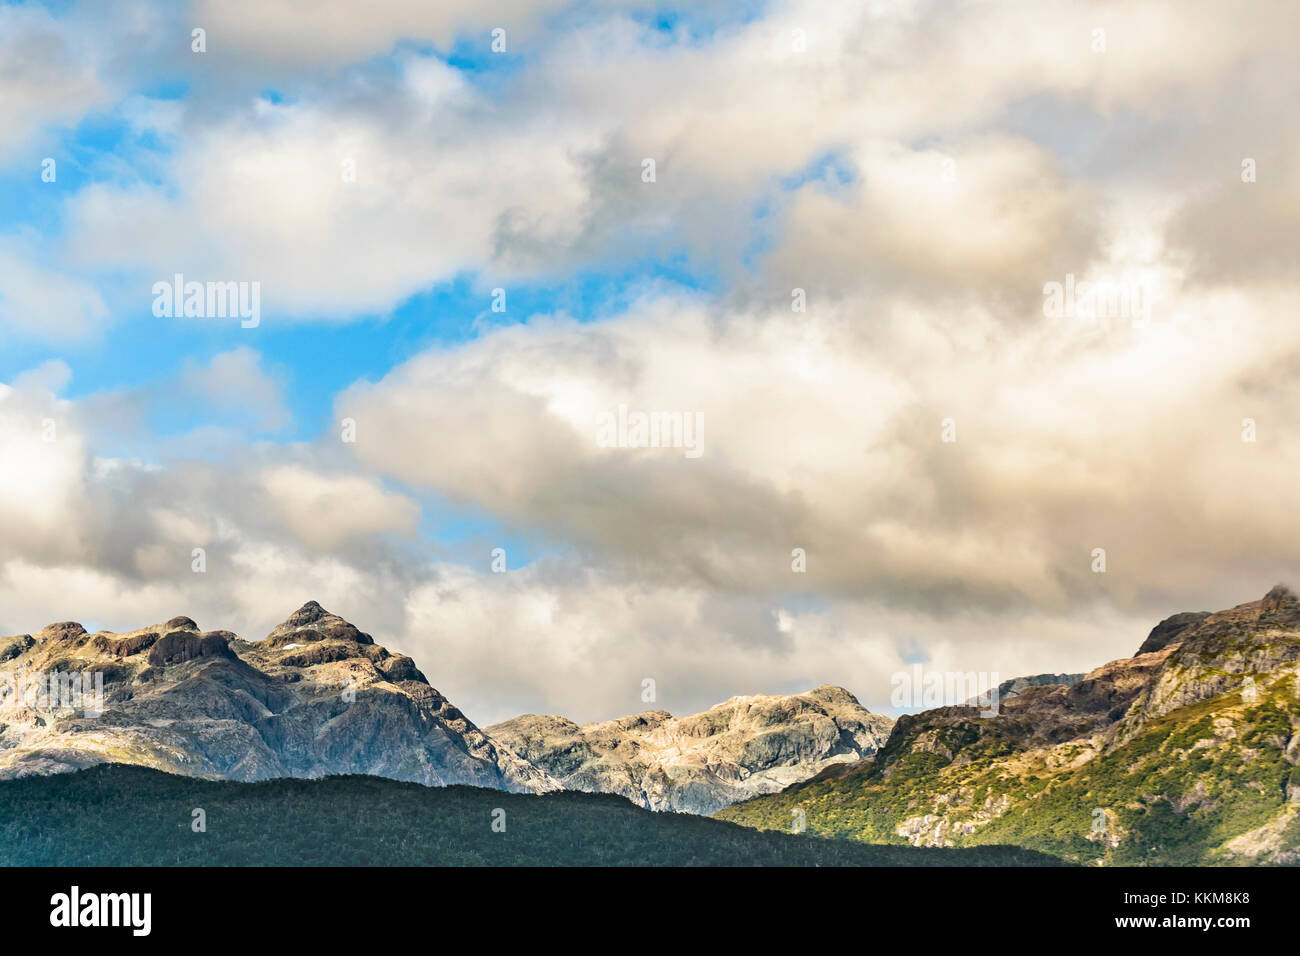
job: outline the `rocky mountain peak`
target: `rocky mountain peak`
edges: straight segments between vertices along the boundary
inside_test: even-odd
[[[1135,656],[1162,650],[1167,646],[1182,639],[1182,635],[1190,628],[1210,616],[1210,612],[1180,612],[1161,621],[1153,628],[1137,651]]]
[[[1231,628],[1262,623],[1279,625],[1300,624],[1300,598],[1286,585],[1280,583],[1272,587],[1259,601],[1249,602],[1220,612],[1182,612],[1165,619],[1155,626],[1136,653],[1143,654],[1161,650],[1172,644],[1182,643],[1194,637],[1225,627]]]
[[[331,640],[366,645],[374,645],[373,638],[339,616],[328,611],[314,600],[307,602],[271,632],[264,641],[279,644],[299,643],[303,644]]]
[[[828,684],[823,684],[801,695],[813,700],[830,703],[835,703],[855,707],[861,706],[858,699],[844,687]]]
[[[485,728],[489,736],[513,750],[569,789],[617,793],[649,809],[710,813],[735,801],[802,782],[832,765],[853,763],[876,752],[889,733],[893,720],[865,710],[847,690],[829,684],[803,694],[737,696],[695,715],[677,718],[665,711],[652,711],[581,726],[562,717],[527,715]]]
[[[1197,633],[1218,629],[1226,625],[1232,625],[1252,627],[1258,625],[1270,626],[1300,624],[1300,601],[1287,585],[1277,584],[1259,600],[1243,604],[1207,616],[1201,627],[1197,628]]]
[[[882,843],[902,837],[915,845],[958,846],[968,842],[1018,843],[1056,852],[1075,862],[1151,863],[1300,862],[1300,611],[1300,598],[1280,585],[1259,599],[1216,612],[1183,612],[1159,622],[1135,656],[1109,662],[1083,675],[1039,675],[1013,695],[1004,695],[990,716],[971,706],[944,707],[899,717],[889,738],[874,757],[845,770],[834,767],[798,787],[726,809],[718,815],[733,822],[787,829],[793,809],[803,810],[812,832]],[[1088,817],[1105,810],[1107,827],[1099,831]]]
[[[302,626],[313,623],[325,617],[332,616],[319,603],[313,600],[309,600],[296,611],[283,623],[290,626]]]
[[[41,640],[51,640],[61,642],[76,641],[87,633],[85,629],[79,622],[59,622],[50,624],[40,630],[35,637]]]
[[[1268,591],[1262,601],[1262,610],[1266,612],[1272,612],[1281,610],[1290,606],[1300,604],[1300,600],[1290,588],[1280,582]]]
[[[538,793],[558,788],[554,780],[484,734],[426,680],[408,656],[391,653],[348,622],[310,601],[262,641],[247,642],[228,630],[204,632],[187,616],[126,633],[103,631],[91,635],[73,621],[49,625],[37,634],[0,638],[0,779],[78,769],[111,760],[194,776],[243,780],[361,773],[432,785],[467,784]],[[3,693],[3,687],[22,687],[18,674],[94,673],[101,678],[92,707],[76,700],[51,705],[34,694]]]

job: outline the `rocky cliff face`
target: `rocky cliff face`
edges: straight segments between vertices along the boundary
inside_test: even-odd
[[[191,776],[242,781],[361,773],[430,785],[465,784],[523,792],[571,789],[622,794],[644,807],[708,813],[743,797],[779,790],[840,761],[855,761],[873,752],[889,731],[890,719],[866,712],[848,692],[831,686],[790,697],[738,697],[701,714],[679,719],[660,711],[580,727],[562,718],[526,716],[482,731],[426,681],[410,657],[391,653],[350,623],[310,601],[260,641],[247,641],[228,631],[204,632],[186,616],[124,634],[87,632],[79,623],[54,623],[34,635],[0,638],[0,778],[78,769],[102,763],[134,764]]]
[[[316,777],[328,774],[368,774],[433,785],[467,784],[530,792],[558,789],[554,780],[482,732],[428,682],[409,657],[392,654],[355,627],[311,601],[261,641],[248,642],[227,631],[204,632],[185,616],[125,634],[88,633],[77,623],[52,624],[36,634],[0,639],[0,778],[54,772],[110,762],[141,765],[186,775],[247,781],[287,776]]]
[[[788,828],[792,811],[802,809],[809,831],[872,841],[938,846],[1007,843],[1038,849],[1075,861],[1121,864],[1300,863],[1300,599],[1280,585],[1260,600],[1217,613],[1182,613],[1158,624],[1134,657],[1109,662],[1075,683],[1029,686],[1002,703],[996,716],[982,717],[976,707],[946,707],[900,718],[880,753],[863,763],[720,811],[721,818],[768,828]]]
[[[855,762],[875,752],[893,724],[889,718],[866,711],[851,694],[839,687],[823,686],[798,696],[738,696],[694,716],[675,718],[662,710],[581,726],[561,717],[527,715],[487,728],[488,732],[569,789],[618,793],[649,809],[710,813],[737,800],[782,789],[837,764]]]
[[[1191,615],[1168,646],[1170,653],[1156,680],[1148,684],[1116,734],[1129,738],[1150,721],[1179,708],[1235,690],[1258,694],[1261,681],[1276,673],[1290,671],[1300,658],[1300,601],[1289,589],[1278,585],[1261,600],[1216,613]],[[1169,624],[1167,620],[1159,625],[1142,647],[1150,645],[1157,631]]]

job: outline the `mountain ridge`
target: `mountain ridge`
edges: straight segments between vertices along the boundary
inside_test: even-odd
[[[1300,863],[1300,598],[1280,584],[1260,599],[1217,612],[1176,615],[1157,624],[1134,656],[1105,663],[1073,684],[1029,687],[1001,704],[996,715],[983,717],[975,706],[946,707],[902,717],[877,755],[841,772],[828,771],[779,793],[737,803],[714,814],[719,818],[762,828],[783,829],[796,809],[802,811],[810,832],[859,840],[929,846],[1020,845],[1081,863],[1136,864]]]
[[[391,653],[350,623],[309,601],[260,641],[247,641],[226,630],[204,632],[185,616],[121,634],[105,631],[89,634],[76,622],[53,623],[35,634],[0,639],[0,656],[11,691],[0,697],[0,778],[83,768],[105,762],[137,764],[192,776],[248,781],[284,776],[316,777],[334,773],[366,773],[432,785],[464,782],[515,791],[542,792],[559,788],[557,783],[488,737],[428,682],[409,657]],[[91,673],[103,675],[103,716],[80,715],[62,699],[44,700],[30,687],[30,675]]]
[[[619,794],[648,809],[709,813],[735,800],[780,789],[823,770],[829,764],[856,761],[875,752],[893,723],[890,718],[867,711],[847,689],[823,684],[800,695],[738,695],[697,714],[677,718],[662,709],[583,725],[555,715],[523,715],[485,728],[489,734],[502,741],[569,789]]]
[[[55,622],[33,634],[0,638],[0,778],[76,770],[102,763],[134,764],[202,778],[244,781],[359,773],[434,786],[463,784],[539,793],[566,788],[623,794],[646,808],[710,812],[736,799],[781,788],[818,772],[828,762],[854,759],[872,751],[891,721],[866,711],[848,691],[827,685],[799,695],[741,695],[699,714],[678,718],[661,710],[580,726],[562,718],[527,715],[481,729],[432,686],[410,657],[390,652],[365,631],[309,600],[260,640],[248,641],[227,630],[205,631],[185,615],[124,633],[88,632],[78,622]],[[33,698],[25,678],[51,674],[81,676],[93,673],[103,680],[102,715]],[[590,735],[589,749],[602,753],[607,776],[577,777],[562,757],[531,741],[530,757],[517,752],[511,732],[525,725],[552,739]],[[661,752],[652,761],[633,756],[617,767],[622,756],[648,753],[658,745]]]

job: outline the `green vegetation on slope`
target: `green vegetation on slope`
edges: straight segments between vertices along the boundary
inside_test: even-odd
[[[993,732],[961,748],[961,727],[944,728],[940,741],[961,756],[957,761],[927,750],[905,750],[887,766],[868,760],[846,772],[826,773],[782,792],[736,804],[717,813],[716,818],[768,830],[788,829],[795,810],[803,810],[810,833],[877,843],[965,846],[992,844],[1023,846],[1072,861],[1124,865],[1176,865],[1296,861],[1300,838],[1300,804],[1289,799],[1300,785],[1300,770],[1289,761],[1287,748],[1300,722],[1293,678],[1286,674],[1261,687],[1250,703],[1236,690],[1176,709],[1140,726],[1132,740],[1097,754],[1085,740],[1022,752],[1007,752]]]
[[[68,774],[27,777],[0,783],[0,863],[11,865],[125,866],[212,865],[612,865],[616,866],[747,865],[931,866],[936,865],[1046,865],[1060,862],[1032,851],[1001,847],[951,850],[869,845],[763,832],[691,815],[649,812],[617,796],[569,792],[535,796],[461,786],[434,788],[373,777],[343,776],[315,780],[281,779],[249,784],[179,777],[144,768],[110,765]],[[193,810],[206,812],[206,832],[192,831]],[[505,810],[505,833],[492,830],[493,811]]]

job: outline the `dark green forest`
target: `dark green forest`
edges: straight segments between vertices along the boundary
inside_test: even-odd
[[[760,831],[693,815],[649,812],[618,796],[569,792],[544,795],[522,795],[465,786],[434,788],[373,777],[343,776],[313,780],[283,779],[254,783],[220,782],[177,776],[139,767],[106,765],[74,773],[0,781],[0,863],[11,866],[812,866],[970,866],[1049,865],[1060,862],[1047,855],[1011,847],[936,849],[871,845],[812,836]],[[504,810],[504,833],[493,830],[494,810]],[[194,830],[199,808],[207,831]]]

